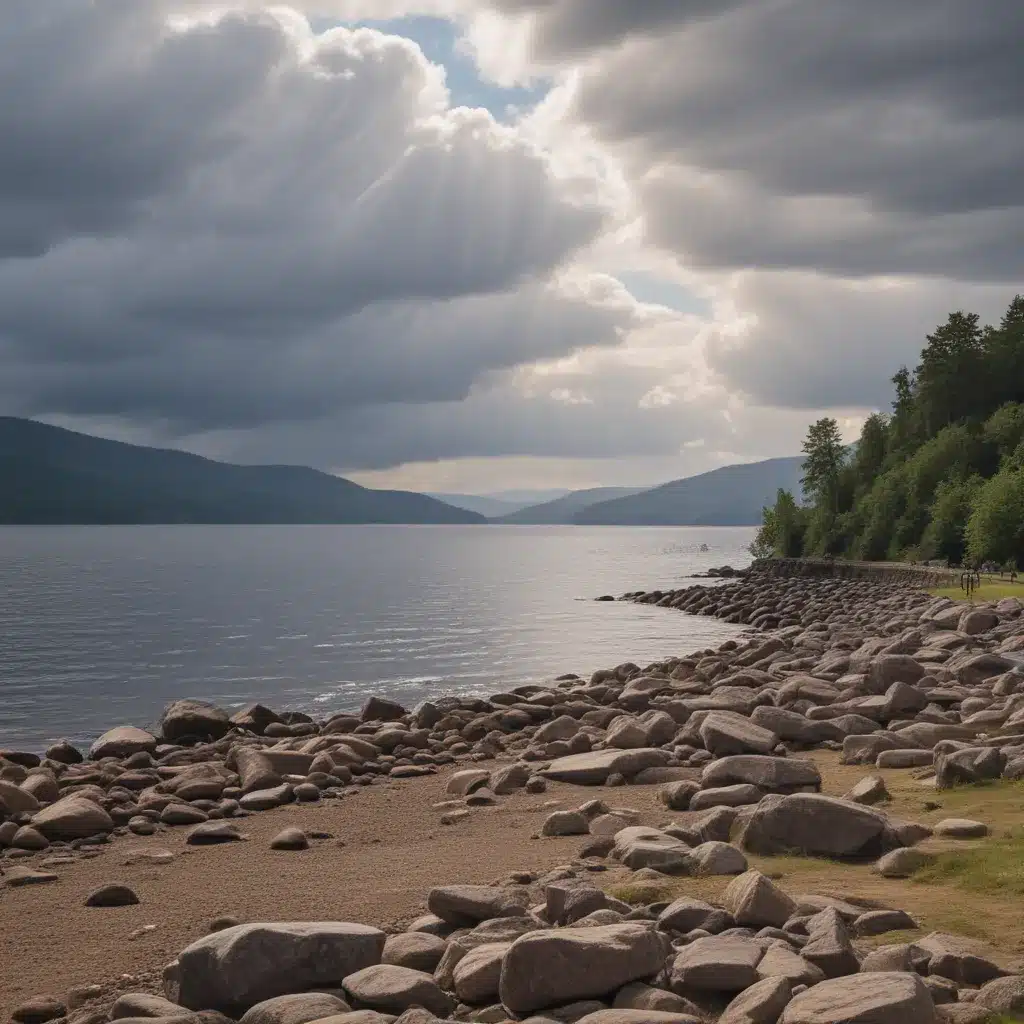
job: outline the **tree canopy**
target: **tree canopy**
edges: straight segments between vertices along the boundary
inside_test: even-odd
[[[775,506],[765,509],[764,523],[752,551],[780,556],[837,554],[860,559],[946,559],[952,564],[1024,565],[1024,296],[1017,295],[998,325],[982,326],[979,315],[958,310],[927,336],[916,367],[901,366],[892,378],[895,392],[890,412],[869,415],[849,458],[836,421],[825,417],[810,425],[804,445],[803,505],[789,492],[780,491]]]

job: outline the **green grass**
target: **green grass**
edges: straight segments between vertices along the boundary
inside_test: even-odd
[[[972,592],[970,600],[974,602],[982,602],[995,601],[1005,597],[1019,597],[1024,601],[1024,583],[1020,582],[1012,583],[1008,579],[1000,581],[997,577],[983,577],[980,586]],[[936,597],[945,597],[957,601],[968,601],[966,593],[958,584],[952,586],[933,588],[928,589],[928,593]]]
[[[975,846],[939,852],[931,863],[924,866],[913,875],[913,881],[920,884],[952,884],[965,891],[991,895],[1024,896],[1024,831],[1017,830],[1005,838],[990,838]]]
[[[669,883],[651,882],[629,882],[613,885],[606,890],[609,895],[633,906],[640,905],[646,905],[674,898],[676,887]]]

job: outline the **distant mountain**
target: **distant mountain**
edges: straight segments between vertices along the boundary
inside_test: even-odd
[[[628,496],[588,504],[573,515],[573,522],[582,525],[706,525],[729,526],[760,525],[762,518],[762,507],[773,504],[779,487],[789,490],[800,499],[803,456],[798,456],[723,467],[695,476],[677,480]]]
[[[455,507],[471,511],[487,517],[496,517],[512,513],[527,503],[513,501],[487,495],[430,492],[429,496]]]
[[[495,518],[496,523],[511,525],[572,524],[579,513],[595,503],[636,494],[638,489],[617,487],[601,487],[570,492],[556,499],[523,508],[515,512]]]
[[[179,451],[139,446],[98,438],[25,419],[0,417],[0,524],[51,524],[292,523],[296,524],[337,523],[452,524],[485,522],[482,516],[417,493],[369,489],[330,474],[299,466],[245,466],[222,463]]]
[[[571,488],[549,488],[545,489],[515,489],[501,490],[494,492],[485,492],[483,496],[510,502],[514,504],[519,508],[550,501],[570,493]]]

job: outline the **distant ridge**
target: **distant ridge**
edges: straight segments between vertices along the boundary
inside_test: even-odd
[[[418,493],[367,489],[349,480],[309,468],[285,465],[245,466],[218,462],[180,451],[140,446],[103,439],[25,419],[0,416],[0,524],[44,525],[161,524],[346,524],[371,523],[410,524],[466,524],[486,522],[483,516]]]
[[[778,488],[785,488],[800,498],[803,456],[796,456],[728,466],[690,477],[672,481],[655,488],[631,495],[589,504],[575,513],[572,521],[580,525],[730,526],[752,526],[761,524],[763,506],[774,504]]]
[[[636,488],[611,487],[601,487],[571,492],[558,498],[538,504],[525,507],[514,512],[493,518],[493,522],[508,525],[553,525],[573,523],[575,515],[593,504],[638,493]]]

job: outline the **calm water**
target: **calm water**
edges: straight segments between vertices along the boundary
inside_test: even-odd
[[[419,527],[186,527],[0,528],[0,745],[38,748],[59,736],[86,742],[115,724],[152,724],[167,701],[182,696],[204,697],[230,708],[252,700],[318,714],[357,708],[371,691],[411,704],[444,693],[485,693],[570,671],[584,674],[628,660],[642,663],[699,649],[736,635],[737,626],[632,604],[594,603],[596,595],[679,584],[692,572],[723,564],[746,565],[752,528]]]

